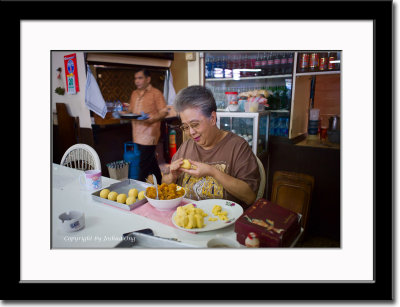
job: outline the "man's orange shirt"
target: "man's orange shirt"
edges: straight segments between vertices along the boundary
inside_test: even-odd
[[[157,89],[153,87],[149,84],[144,90],[137,90],[133,91],[130,98],[130,102],[129,111],[135,114],[141,114],[141,112],[147,113],[151,117],[157,116],[161,110],[167,110],[166,103],[162,92]],[[160,135],[160,121],[151,124],[147,124],[140,121],[133,120],[132,123],[133,139],[134,143],[145,145],[157,145]]]

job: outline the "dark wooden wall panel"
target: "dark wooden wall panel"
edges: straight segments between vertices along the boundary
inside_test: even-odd
[[[313,235],[324,236],[340,241],[340,150],[298,146],[294,145],[289,142],[274,141],[272,137],[269,144],[268,167],[267,199],[271,199],[272,180],[274,172],[279,170],[296,172],[308,174],[315,177],[315,184],[310,207],[310,212],[308,224],[308,232]]]

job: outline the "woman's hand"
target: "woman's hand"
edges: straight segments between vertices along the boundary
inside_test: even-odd
[[[183,162],[183,158],[179,158],[170,164],[170,170],[171,178],[173,182],[177,182],[176,181],[181,173],[182,173],[182,169],[181,166]]]
[[[183,172],[190,174],[192,176],[197,178],[209,176],[213,176],[213,174],[217,169],[214,167],[210,165],[203,163],[195,161],[189,159],[189,161],[191,165],[191,169],[185,169],[181,168],[180,170]]]
[[[243,201],[250,206],[254,202],[256,198],[256,194],[252,190],[250,186],[245,182],[237,178],[231,176],[223,172],[212,166],[207,164],[189,160],[192,166],[192,169],[184,169],[180,168],[181,171],[190,174],[191,176],[199,178],[200,177],[212,176],[216,180],[231,194],[237,198]]]

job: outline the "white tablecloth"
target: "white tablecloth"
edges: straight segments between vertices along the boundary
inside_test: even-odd
[[[52,239],[52,248],[112,248],[122,241],[122,234],[134,231],[149,228],[153,230],[155,236],[167,238],[174,238],[184,243],[202,248],[207,246],[207,241],[218,235],[226,236],[232,239],[236,239],[233,225],[217,230],[195,234],[162,224],[131,212],[112,207],[93,200],[90,194],[95,191],[88,191],[79,182],[79,176],[84,172],[55,164],[53,164],[52,173]],[[64,231],[60,226],[59,214],[73,210],[82,211],[85,215],[85,227],[78,231],[70,233]],[[119,181],[102,176],[102,188]]]

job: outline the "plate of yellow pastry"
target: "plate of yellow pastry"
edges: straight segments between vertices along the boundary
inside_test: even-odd
[[[217,199],[209,199],[205,200],[197,201],[181,206],[177,207],[172,217],[172,222],[178,229],[200,232],[210,231],[223,228],[233,224],[243,213],[243,208],[238,204],[229,200]]]

